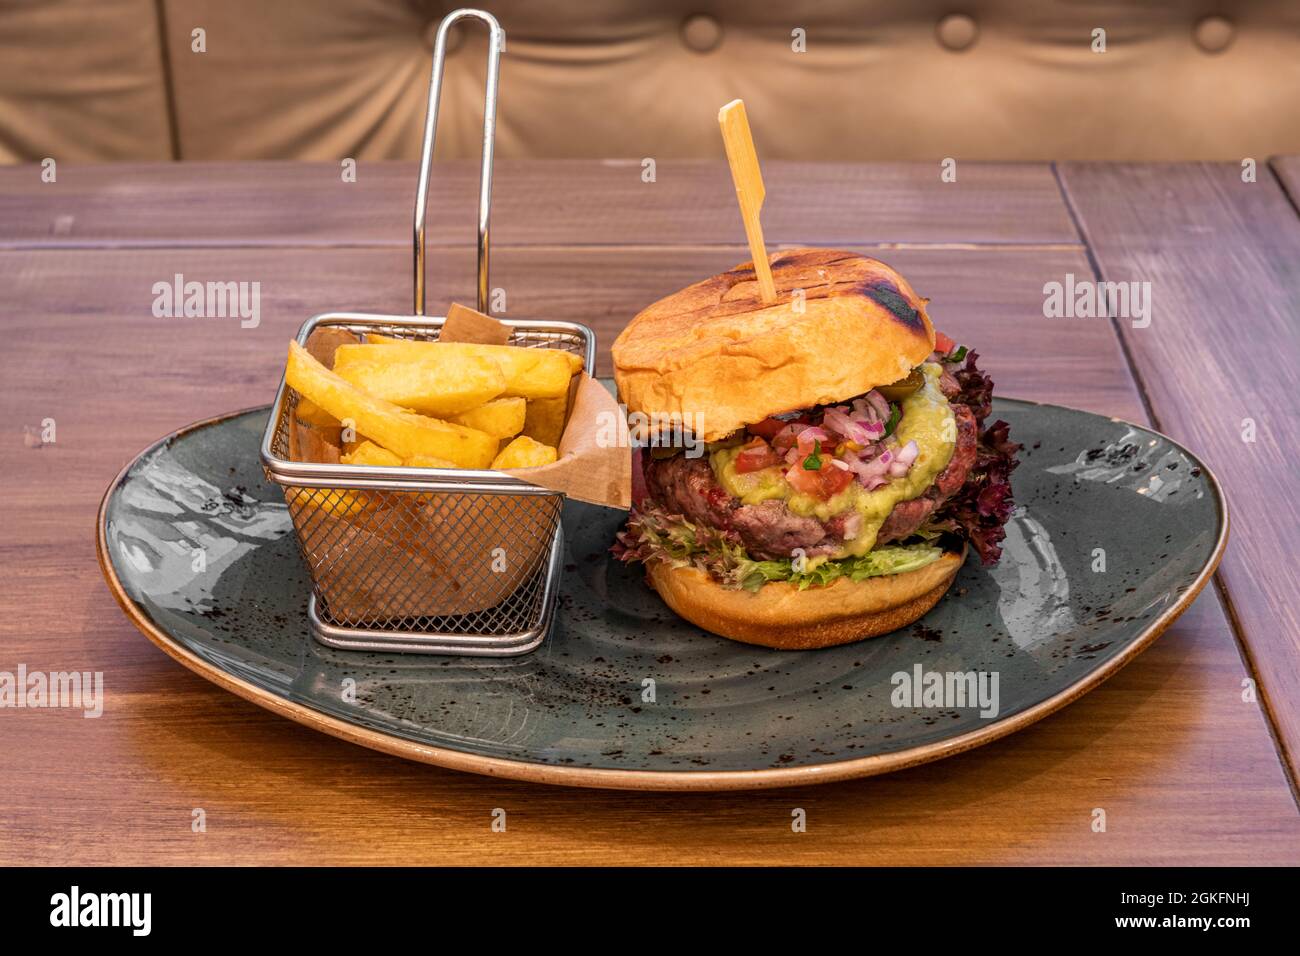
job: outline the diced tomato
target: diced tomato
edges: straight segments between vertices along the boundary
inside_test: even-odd
[[[754,424],[746,426],[750,433],[762,437],[770,442],[777,434],[790,425],[811,425],[810,415],[805,412],[782,419],[770,417]]]
[[[851,471],[832,465],[830,453],[823,453],[821,457],[822,463],[819,469],[809,470],[804,467],[805,459],[796,463],[786,474],[787,479],[796,490],[823,500],[827,500],[845,489],[853,480],[854,476]]]
[[[936,340],[935,349],[939,354],[944,355],[951,353],[956,346],[956,342],[945,334],[936,330]]]
[[[748,445],[737,454],[735,461],[735,468],[738,473],[747,473],[783,464],[785,459],[759,438]]]
[[[771,441],[780,430],[785,427],[788,423],[779,419],[769,417],[759,422],[746,426],[749,432],[762,438]]]
[[[822,484],[819,470],[807,470],[802,460],[796,462],[786,473],[786,478],[794,489],[800,493],[821,497]]]
[[[855,479],[851,471],[827,464],[818,473],[822,481],[822,488],[821,497],[828,499],[842,491]]]

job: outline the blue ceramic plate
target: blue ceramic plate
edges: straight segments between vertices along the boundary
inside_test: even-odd
[[[309,588],[280,491],[263,478],[257,452],[267,409],[246,411],[185,428],[147,450],[121,473],[104,497],[99,518],[99,553],[105,576],[127,615],[156,644],[187,667],[259,705],[335,736],[401,756],[457,769],[549,783],[640,789],[735,789],[805,784],[881,773],[970,749],[1032,723],[1091,689],[1134,657],[1183,611],[1209,579],[1227,541],[1227,512],[1219,487],[1205,466],[1172,440],[1135,425],[1065,408],[1001,399],[994,408],[1026,447],[1013,482],[1018,505],[999,566],[988,570],[970,557],[947,596],[920,623],[855,645],[805,652],[772,651],[719,638],[677,619],[645,585],[640,571],[611,561],[606,550],[624,514],[570,501],[564,514],[567,562],[554,631],[531,656],[503,659],[388,655],[332,650],[311,639],[305,615]]]

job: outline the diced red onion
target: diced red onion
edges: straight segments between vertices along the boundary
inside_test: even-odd
[[[900,449],[889,467],[889,472],[892,477],[900,478],[906,476],[919,453],[919,448],[913,439]]]
[[[826,409],[823,416],[822,424],[823,428],[846,438],[850,438],[850,431],[855,425],[842,410],[838,408],[831,407]]]
[[[888,483],[887,475],[889,467],[888,461],[881,457],[869,461],[863,460],[859,453],[850,451],[844,454],[844,460],[846,467],[856,475],[859,482],[867,491],[873,490]]]
[[[873,440],[883,434],[883,426],[877,423],[870,424],[854,420],[841,409],[837,408],[830,408],[825,411],[822,425],[843,437],[862,445],[870,444]]]
[[[891,415],[889,404],[882,395],[873,389],[867,393],[865,397],[867,401],[876,413],[881,421],[887,421]]]
[[[803,423],[790,423],[783,428],[772,438],[772,446],[780,452],[792,447],[796,444],[798,434],[810,426]]]
[[[900,448],[889,448],[880,439],[885,428],[880,418],[890,415],[890,405],[874,389],[863,398],[855,399],[851,406],[826,407],[820,427],[792,422],[780,430],[770,442],[789,467],[785,477],[791,482],[802,477],[803,463],[820,441],[831,466],[852,472],[860,485],[870,492],[887,484],[890,479],[904,477],[918,458],[920,449],[915,441],[909,441]],[[857,449],[845,448],[837,459],[830,448],[843,438],[862,446]]]
[[[829,442],[831,436],[823,429],[819,427],[807,427],[797,435],[797,444],[800,451],[805,456],[813,453],[815,449],[815,443],[820,441],[824,445]]]
[[[855,420],[868,421],[874,421],[878,420],[878,416],[875,411],[867,401],[863,398],[857,398],[852,403],[852,416]]]
[[[843,461],[845,466],[856,475],[861,476],[867,473],[867,462],[860,457],[860,453],[850,450],[843,453]]]

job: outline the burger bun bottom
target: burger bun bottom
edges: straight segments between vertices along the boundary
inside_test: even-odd
[[[960,552],[946,551],[939,559],[917,570],[855,582],[842,577],[825,586],[814,586],[801,590],[787,582],[767,582],[755,592],[723,587],[702,570],[692,567],[674,567],[654,560],[647,565],[648,580],[668,606],[681,617],[706,630],[739,642],[787,650],[806,650],[842,645],[887,633],[909,625],[927,613],[949,589],[967,553],[964,545]]]

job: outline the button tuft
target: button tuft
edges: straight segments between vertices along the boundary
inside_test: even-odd
[[[968,15],[955,13],[943,17],[936,26],[936,36],[940,44],[946,48],[955,52],[967,49],[975,43],[978,35],[978,27],[974,19]]]
[[[1218,53],[1224,51],[1233,41],[1235,32],[1232,23],[1224,17],[1211,15],[1200,20],[1194,27],[1193,36],[1196,43],[1202,50],[1208,53]]]
[[[682,23],[681,30],[682,41],[686,47],[698,53],[707,53],[717,48],[721,43],[722,33],[720,25],[714,17],[706,14],[696,14],[690,16]]]

